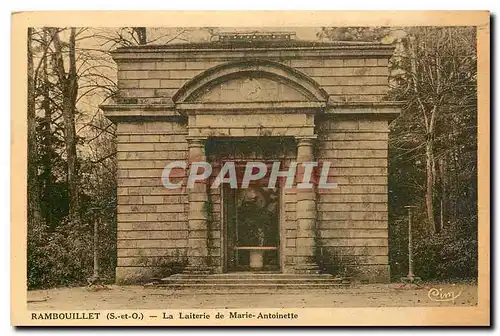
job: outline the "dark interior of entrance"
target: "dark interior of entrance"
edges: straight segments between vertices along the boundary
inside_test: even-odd
[[[240,185],[246,163],[250,161],[257,161],[265,163],[268,167],[268,174],[274,161],[279,161],[284,169],[288,161],[296,155],[296,146],[295,139],[288,137],[257,136],[259,137],[223,137],[209,138],[206,150],[209,159],[214,166],[220,166],[229,161],[235,162],[238,179],[238,188],[232,190],[228,184],[222,185],[222,218],[223,236],[222,240],[223,262],[223,269],[227,272],[241,271],[264,272],[281,272],[281,247],[280,243],[281,189],[279,180],[275,188],[268,188],[269,174],[257,181],[252,181],[248,188],[242,189]]]
[[[226,187],[224,192],[226,240],[226,271],[280,271],[280,242],[279,207],[280,201],[279,188],[270,189],[265,186],[255,184],[246,189],[232,189]]]

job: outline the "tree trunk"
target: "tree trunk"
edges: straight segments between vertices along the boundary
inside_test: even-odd
[[[137,34],[138,38],[138,44],[141,45],[146,45],[147,43],[147,32],[146,27],[132,27],[133,31]]]
[[[433,143],[432,139],[428,139],[426,146],[426,171],[427,175],[426,180],[426,194],[425,196],[427,212],[427,217],[429,224],[429,229],[431,233],[435,233],[436,231],[433,200],[434,194],[434,185],[433,164],[434,158],[433,147]]]
[[[67,175],[68,187],[69,209],[70,220],[74,223],[79,222],[79,192],[78,187],[77,162],[75,120],[75,107],[78,90],[76,67],[76,57],[75,28],[70,28],[70,34],[68,46],[69,64],[68,74],[64,69],[64,63],[62,46],[58,31],[54,32],[54,45],[56,61],[55,64],[61,86],[63,103],[62,106],[62,112],[65,135],[65,143],[67,158]]]
[[[44,113],[41,130],[41,145],[43,149],[44,156],[41,165],[42,172],[41,193],[45,202],[52,192],[53,181],[52,164],[52,145],[52,112],[50,104],[50,84],[48,78],[48,54],[42,60],[42,105],[42,109]],[[52,231],[55,228],[55,224],[52,218],[52,210],[51,206],[46,204],[43,214],[45,222]],[[43,28],[43,34],[44,48],[48,49],[49,40],[46,28]]]
[[[434,211],[434,182],[435,178],[434,145],[434,133],[437,110],[437,106],[434,106],[432,110],[428,112],[427,108],[421,100],[419,87],[418,83],[419,79],[417,71],[417,42],[414,36],[409,36],[408,43],[408,50],[410,57],[410,61],[412,85],[416,99],[418,103],[418,107],[422,115],[427,134],[426,141],[426,192],[425,196],[427,216],[430,233],[435,233],[436,229]]]
[[[447,176],[447,172],[446,159],[442,158],[439,163],[440,177],[441,185],[440,218],[440,228],[441,230],[445,229],[447,225],[448,209],[448,198],[447,183],[448,185]]]
[[[38,146],[36,134],[36,115],[35,92],[34,68],[32,46],[32,40],[33,28],[28,28],[27,60],[28,72],[28,82],[27,121],[27,129],[28,133],[27,137],[28,157],[27,179],[28,213],[28,223],[29,237],[34,239],[33,234],[41,234],[42,222],[40,200],[40,189],[38,175],[38,157],[37,153]]]

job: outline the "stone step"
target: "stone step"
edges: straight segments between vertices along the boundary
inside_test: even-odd
[[[300,283],[319,284],[342,283],[342,279],[314,278],[270,278],[250,279],[240,278],[236,279],[222,278],[181,278],[173,279],[165,278],[167,279],[162,279],[161,283],[166,284],[202,284],[246,284],[250,285],[255,284],[298,284]]]
[[[225,279],[234,280],[242,279],[247,280],[253,279],[257,280],[266,279],[324,279],[328,280],[339,279],[329,274],[293,274],[271,273],[226,273],[222,274],[199,275],[193,274],[176,274],[166,278],[160,280],[181,279],[208,279],[221,280]]]
[[[344,288],[351,285],[348,279],[337,277],[327,274],[292,274],[270,273],[226,273],[224,274],[196,275],[197,274],[177,274],[157,281],[150,286],[180,291],[184,291],[187,295],[190,291],[203,294],[204,293],[243,293],[272,293],[276,291],[301,291],[308,290]]]
[[[222,286],[202,287],[195,287],[191,286],[183,287],[160,286],[156,285],[152,287],[159,290],[163,289],[171,294],[179,295],[194,296],[205,295],[209,296],[214,295],[240,295],[257,294],[290,295],[298,295],[302,296],[309,291],[317,293],[319,291],[330,294],[344,293],[350,285],[327,286],[329,287],[322,288],[307,286],[297,287],[269,287],[271,286],[253,287],[249,288],[244,286],[238,287],[226,287]]]
[[[298,283],[276,284],[266,284],[244,283],[233,283],[217,284],[195,283],[191,284],[181,283],[176,284],[156,284],[155,287],[165,288],[179,290],[207,290],[207,292],[216,291],[225,291],[247,293],[261,292],[263,290],[266,292],[280,290],[306,290],[325,289],[344,288],[349,286],[349,284],[341,283],[330,283],[326,284],[308,283]]]

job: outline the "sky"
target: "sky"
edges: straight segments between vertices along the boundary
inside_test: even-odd
[[[245,28],[241,27],[234,28],[226,27],[213,28],[216,35],[218,31],[222,33],[234,32],[252,32],[256,31],[263,32],[292,32],[296,33],[296,39],[303,40],[318,40],[316,33],[320,31],[320,27],[303,28],[305,27],[271,27],[267,28],[263,27],[249,27]],[[186,28],[188,31],[181,35],[179,39],[174,40],[175,43],[196,42],[210,41],[211,36],[207,29],[199,28]],[[175,32],[184,29],[182,28],[168,28],[155,27],[151,28],[148,28],[149,39],[153,40],[162,35],[172,36]],[[161,44],[163,38],[153,44]]]

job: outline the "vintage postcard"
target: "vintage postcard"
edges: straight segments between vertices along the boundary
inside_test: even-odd
[[[12,202],[11,321],[15,326],[314,326],[407,325],[488,326],[490,322],[489,112],[490,48],[490,19],[488,11],[453,12],[25,12],[12,14]]]

